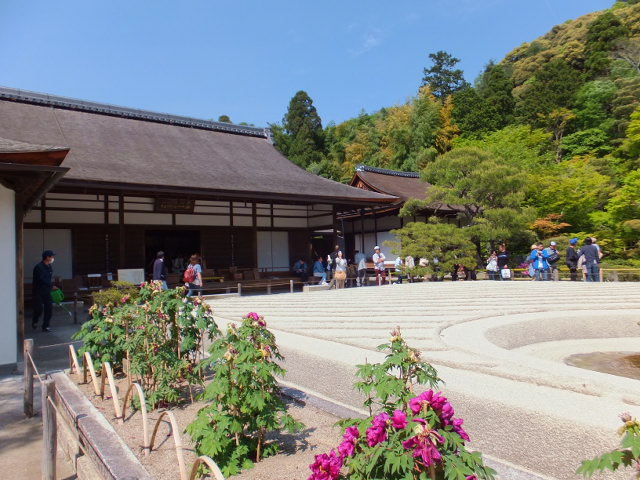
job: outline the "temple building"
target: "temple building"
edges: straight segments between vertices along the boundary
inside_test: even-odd
[[[448,222],[457,224],[459,209],[450,205],[433,205],[421,211],[419,215],[411,217],[400,217],[399,213],[405,202],[411,198],[424,199],[431,185],[420,179],[420,174],[416,172],[404,172],[362,165],[358,165],[350,183],[351,186],[367,191],[393,196],[395,200],[389,203],[372,205],[355,209],[342,211],[339,216],[344,233],[347,252],[351,252],[356,249],[370,255],[373,251],[374,246],[379,245],[388,260],[392,260],[396,257],[383,242],[396,240],[391,230],[401,228],[409,222],[425,221],[432,216],[437,216]]]
[[[113,272],[125,268],[148,268],[159,249],[171,257],[201,253],[208,268],[252,267],[264,272],[288,271],[296,257],[327,253],[336,240],[341,228],[338,213],[397,204],[397,196],[341,184],[317,176],[294,165],[274,148],[269,129],[206,121],[0,87],[0,230],[3,258],[16,259],[15,268],[2,271],[0,288],[3,304],[15,304],[15,312],[7,312],[0,321],[0,327],[10,343],[24,332],[23,320],[15,322],[22,305],[22,285],[30,283],[32,270],[44,248],[57,252],[54,274],[64,279],[86,274]],[[0,365],[15,364],[17,351],[1,348]]]

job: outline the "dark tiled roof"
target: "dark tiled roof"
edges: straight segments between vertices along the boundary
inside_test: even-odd
[[[421,180],[418,172],[404,172],[360,165],[356,166],[356,172],[351,182],[351,186],[357,186],[359,182],[363,183],[373,191],[395,196],[401,199],[399,203],[403,203],[411,198],[424,199],[428,190],[432,185]],[[452,213],[457,211],[454,207],[447,205],[441,205],[437,209],[444,213]]]
[[[124,109],[87,102],[74,103],[65,98],[42,95],[36,98],[19,91],[4,89],[0,93],[0,136],[17,139],[22,142],[68,146],[70,150],[62,166],[71,168],[64,178],[64,184],[95,182],[110,184],[142,185],[159,190],[170,187],[179,191],[249,198],[271,198],[283,200],[353,204],[390,203],[397,198],[358,189],[322,178],[296,166],[275,149],[265,129],[242,128],[232,132],[227,129],[236,126],[179,117],[184,120],[180,123],[172,120],[172,116]]]

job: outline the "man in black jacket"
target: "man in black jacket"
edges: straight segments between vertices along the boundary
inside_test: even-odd
[[[51,332],[49,326],[52,313],[52,305],[51,290],[59,289],[53,285],[53,270],[51,265],[54,261],[55,257],[55,253],[50,250],[45,250],[42,254],[42,261],[35,266],[33,272],[33,308],[32,329],[37,328],[40,315],[44,312],[42,328],[42,332]]]
[[[578,238],[574,238],[570,240],[570,244],[567,248],[566,255],[566,264],[569,269],[570,273],[570,281],[577,281],[577,267],[579,256],[576,250],[576,246],[578,242]]]

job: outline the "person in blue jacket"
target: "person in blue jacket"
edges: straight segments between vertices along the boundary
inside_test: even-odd
[[[547,260],[549,253],[545,251],[543,243],[538,242],[536,246],[537,248],[531,252],[531,259],[534,272],[534,279],[538,281],[545,281],[549,280],[549,264]]]

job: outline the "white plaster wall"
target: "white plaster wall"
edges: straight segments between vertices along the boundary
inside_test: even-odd
[[[0,333],[0,365],[16,364],[17,359],[17,313],[16,302],[17,298],[16,283],[16,247],[15,224],[15,193],[0,184],[0,258],[5,258],[4,268],[0,270]]]

